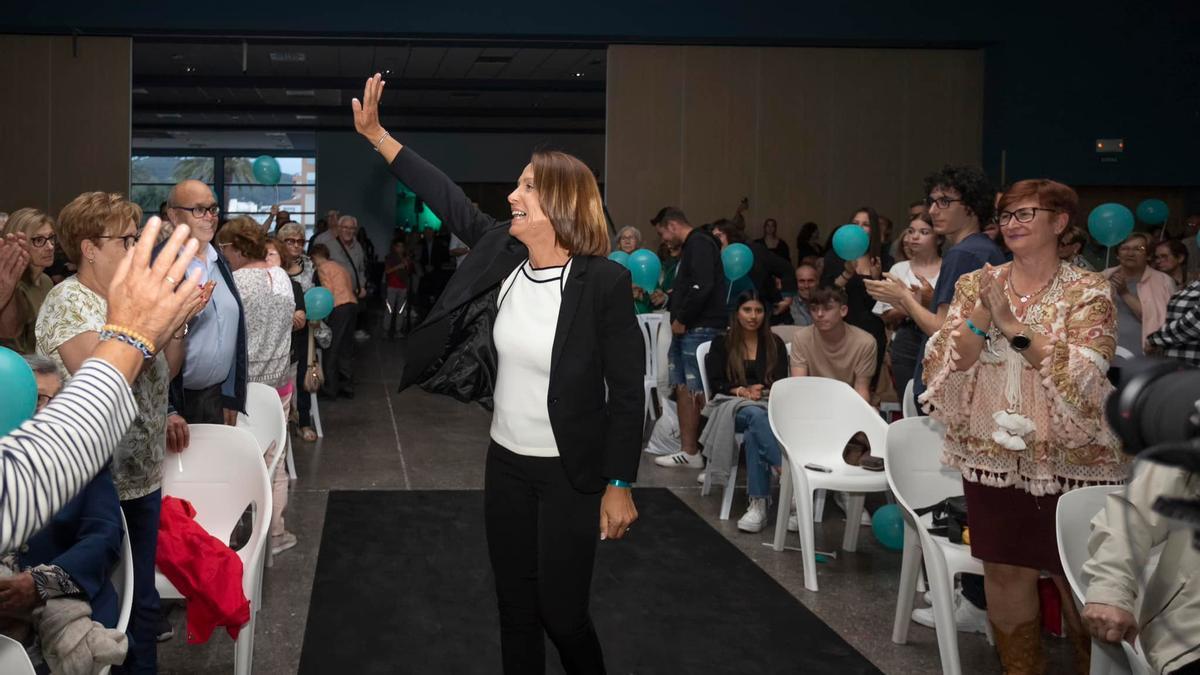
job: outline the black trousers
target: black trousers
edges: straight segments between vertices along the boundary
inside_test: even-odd
[[[352,390],[353,359],[355,346],[354,333],[358,311],[358,305],[354,303],[345,303],[334,308],[326,321],[330,327],[332,334],[332,341],[329,349],[324,351],[323,367],[325,378],[324,388],[330,395],[335,395],[345,390]]]
[[[602,652],[589,612],[590,585],[598,536],[601,493],[587,494],[576,491],[568,482],[559,458],[522,457],[493,442],[489,445],[485,476],[485,521],[490,559],[494,574],[500,615],[503,671],[506,675],[538,675],[545,672],[544,635],[548,635],[558,651],[564,669],[569,675],[606,673]]]
[[[183,410],[177,412],[190,424],[224,424],[224,406],[221,390],[223,385],[218,384],[202,389],[185,389],[184,396]]]

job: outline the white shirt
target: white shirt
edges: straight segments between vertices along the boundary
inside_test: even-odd
[[[494,399],[494,412],[490,434],[495,442],[517,454],[540,457],[558,457],[559,452],[550,422],[547,402],[552,352],[564,284],[571,266],[533,269],[527,260],[510,274],[502,284],[498,300],[498,313],[493,330],[493,339],[498,353],[498,368]]]
[[[894,264],[888,273],[904,282],[906,286],[920,286],[920,282],[915,273],[912,269],[910,261],[902,261]],[[873,313],[877,315],[881,315],[894,307],[888,303],[878,301],[873,309]],[[927,279],[932,286],[936,287],[938,273]]]

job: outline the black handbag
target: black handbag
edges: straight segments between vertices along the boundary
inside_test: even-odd
[[[967,504],[965,496],[954,496],[945,499],[931,506],[915,509],[914,514],[921,516],[931,512],[933,516],[933,527],[928,528],[929,532],[936,536],[945,536],[954,544],[963,544],[963,530],[968,527]]]

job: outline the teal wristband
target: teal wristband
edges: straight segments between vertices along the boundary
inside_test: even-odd
[[[989,338],[988,334],[980,329],[968,318],[965,323],[969,330],[970,330],[975,334],[983,339],[988,340]]]
[[[618,479],[609,479],[608,485],[621,488],[632,488],[633,484],[630,482]]]

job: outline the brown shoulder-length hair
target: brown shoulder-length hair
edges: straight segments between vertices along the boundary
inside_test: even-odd
[[[248,259],[260,261],[266,258],[266,251],[267,237],[258,223],[247,216],[240,216],[230,220],[217,232],[216,239],[219,244],[228,244]]]
[[[554,227],[557,243],[573,255],[607,256],[609,252],[609,237],[599,189],[591,170],[578,158],[560,151],[535,151],[531,158],[534,174],[534,183],[538,192],[540,207]]]

